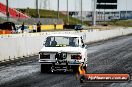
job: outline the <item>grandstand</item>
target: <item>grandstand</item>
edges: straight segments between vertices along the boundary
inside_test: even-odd
[[[27,16],[27,15],[20,12],[15,9],[9,7],[8,9],[10,17],[15,18],[29,18],[29,16]],[[4,4],[0,2],[0,16],[2,17],[6,17],[6,5],[4,5]]]

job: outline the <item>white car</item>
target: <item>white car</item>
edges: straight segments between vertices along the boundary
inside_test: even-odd
[[[29,33],[30,31],[28,26],[26,24],[24,27],[24,33]],[[16,32],[18,33],[22,33],[21,27],[23,26],[18,26]]]
[[[82,36],[77,35],[65,34],[54,34],[52,35],[48,35],[46,39],[43,47],[39,53],[39,62],[41,66],[41,70],[42,74],[43,72],[47,72],[62,71],[60,70],[66,71],[70,71],[77,72],[78,70],[79,65],[82,64],[83,64],[85,70],[87,66],[87,52],[86,45],[84,45],[83,41]]]

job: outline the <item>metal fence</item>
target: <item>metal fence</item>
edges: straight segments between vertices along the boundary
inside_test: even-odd
[[[33,25],[39,22],[40,20],[41,24],[45,25],[54,24],[64,24],[64,23],[62,19],[52,18],[26,18],[28,19],[22,18],[10,18],[9,21],[13,22],[17,25],[19,25],[23,23],[23,22],[28,25]],[[6,21],[6,17],[0,17],[0,21],[1,23]]]

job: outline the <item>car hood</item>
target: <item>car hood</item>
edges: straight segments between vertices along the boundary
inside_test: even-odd
[[[45,52],[65,52],[76,53],[80,53],[84,50],[80,47],[44,47],[41,49],[41,53],[42,51]]]

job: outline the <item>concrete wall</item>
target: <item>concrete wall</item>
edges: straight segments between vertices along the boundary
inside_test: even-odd
[[[41,30],[63,30],[63,26],[64,25],[60,24],[61,25],[57,24],[55,29],[55,26],[53,24],[51,25],[41,25]],[[33,30],[33,25],[28,25],[30,30]],[[34,25],[36,28],[37,30],[37,27],[38,26]],[[21,26],[21,25],[20,24],[20,26]]]
[[[38,33],[22,34],[3,35],[0,35],[0,61],[12,59],[12,60],[16,58],[19,58],[31,55],[36,54],[39,52],[43,45],[44,40],[47,34],[54,34],[58,33],[65,34],[75,34],[82,35],[84,39],[84,42],[94,42],[102,40],[104,40],[115,37],[125,35],[132,33],[132,28],[127,28],[125,29],[121,28],[117,28],[119,29],[105,30],[101,31],[97,30],[84,30],[80,32],[81,31],[64,31],[48,32]]]

